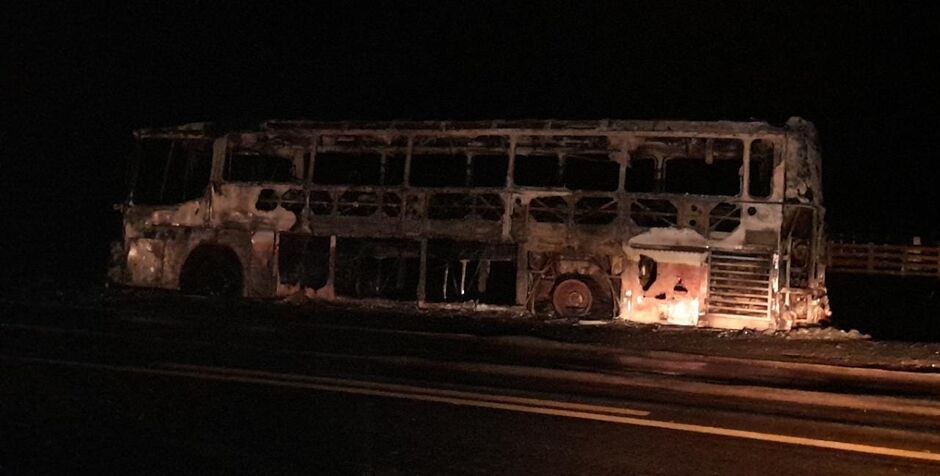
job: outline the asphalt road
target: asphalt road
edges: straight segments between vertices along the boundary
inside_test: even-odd
[[[8,308],[0,320],[0,474],[70,473],[103,474],[230,473],[386,474],[940,474],[940,437],[935,430],[914,425],[845,422],[837,414],[808,416],[799,412],[718,405],[708,395],[676,401],[666,392],[626,390],[619,393],[563,381],[548,386],[549,377],[532,380],[521,365],[511,377],[473,374],[459,364],[479,343],[438,345],[441,338],[432,334],[352,331],[334,326],[278,327],[247,321],[227,323],[211,315],[197,325],[170,312],[144,318],[136,314],[75,309],[73,315]],[[662,387],[689,383],[661,375],[655,377]],[[395,349],[407,350],[407,359],[396,355]],[[533,362],[532,369],[545,367],[544,362]]]

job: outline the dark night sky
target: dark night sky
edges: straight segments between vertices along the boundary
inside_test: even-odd
[[[940,231],[935,145],[940,127],[936,42],[940,23],[934,3],[902,3],[796,6],[791,3],[597,3],[590,8],[557,7],[547,2],[508,7],[500,3],[404,7],[405,2],[355,5],[346,2],[277,11],[190,2],[183,7],[129,6],[118,2],[105,9],[87,6],[5,7],[2,76],[2,176],[6,239],[4,262],[34,264],[57,273],[64,262],[80,277],[101,272],[109,239],[118,231],[118,218],[109,205],[122,199],[122,179],[132,128],[207,120],[236,121],[269,118],[375,119],[570,118],[783,120],[797,114],[817,123],[823,143],[826,202],[832,230],[919,233]],[[11,276],[26,267],[4,266]]]

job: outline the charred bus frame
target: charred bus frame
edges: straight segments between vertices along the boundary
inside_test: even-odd
[[[813,124],[795,117],[780,127],[760,122],[611,121],[362,122],[267,121],[254,131],[216,131],[209,123],[136,131],[138,147],[129,199],[121,205],[125,236],[113,249],[112,279],[123,284],[263,298],[301,294],[312,299],[414,306],[432,310],[457,308],[522,310],[539,315],[585,316],[725,328],[782,328],[815,323],[827,316],[820,158]]]

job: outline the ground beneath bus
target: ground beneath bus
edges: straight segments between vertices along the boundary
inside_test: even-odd
[[[547,347],[557,344],[581,344],[605,348],[637,351],[686,353],[752,359],[815,363],[940,373],[940,297],[932,295],[940,283],[930,280],[918,282],[891,280],[879,284],[885,292],[849,293],[845,291],[878,278],[850,277],[834,279],[838,288],[833,298],[836,315],[833,323],[823,326],[797,329],[787,332],[765,332],[750,330],[724,330],[637,324],[619,320],[601,321],[583,321],[563,319],[542,319],[493,313],[450,312],[446,314],[376,308],[351,308],[306,301],[298,303],[291,300],[220,303],[205,299],[184,297],[172,292],[109,288],[103,285],[75,285],[64,288],[55,286],[52,280],[9,286],[0,298],[0,304],[27,310],[31,308],[65,311],[62,318],[67,319],[69,309],[99,310],[115,316],[161,319],[167,317],[196,321],[217,315],[221,305],[229,318],[256,322],[285,324],[306,322],[423,332],[455,333],[512,340]],[[887,296],[896,296],[896,303],[885,302]]]

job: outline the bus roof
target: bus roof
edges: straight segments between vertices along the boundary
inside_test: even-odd
[[[785,126],[775,126],[763,121],[614,120],[610,119],[592,120],[528,120],[428,121],[395,120],[391,121],[327,121],[305,120],[269,120],[261,122],[257,127],[226,127],[219,123],[201,122],[169,127],[138,129],[134,136],[216,137],[235,132],[292,132],[297,133],[329,131],[333,132],[362,133],[392,131],[405,134],[425,132],[448,132],[489,134],[534,133],[582,134],[593,132],[642,132],[730,134],[782,133],[789,129],[805,127],[809,122],[794,116],[788,120]]]

